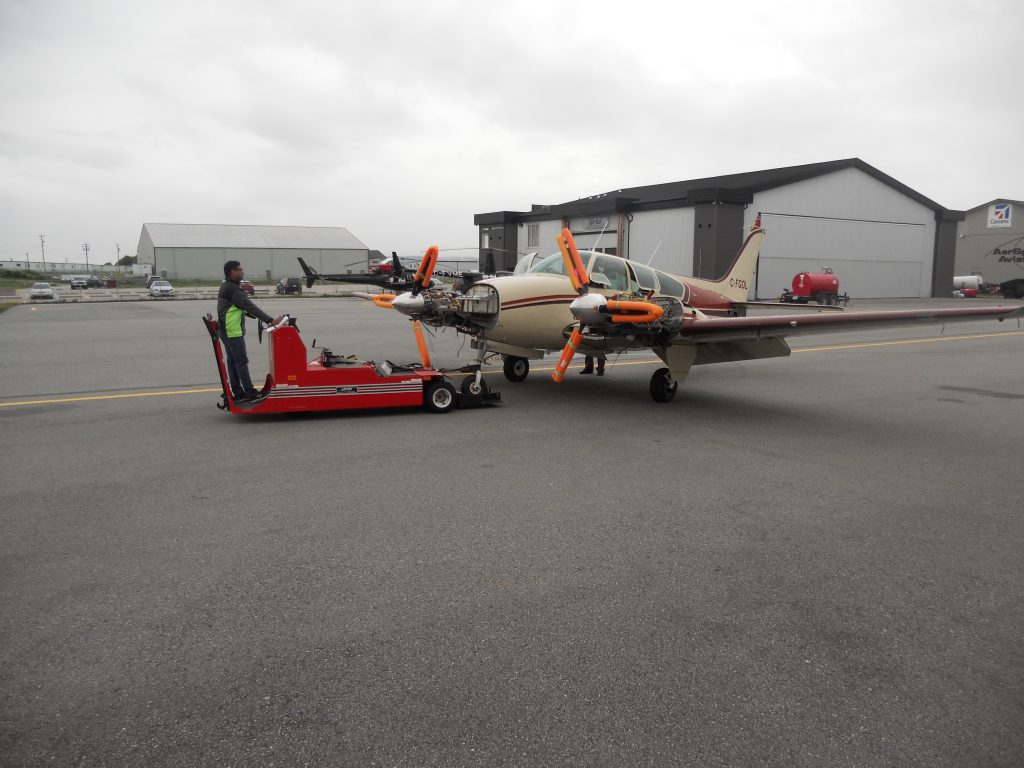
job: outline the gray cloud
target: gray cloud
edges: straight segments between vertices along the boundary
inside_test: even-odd
[[[946,206],[969,207],[999,196],[1023,198],[1021,160],[1003,149],[1024,111],[1014,70],[1022,10],[1005,0],[974,8],[955,2],[868,3],[803,2],[772,5],[739,1],[716,9],[663,2],[379,2],[224,2],[199,6],[152,2],[7,2],[0,7],[0,102],[5,114],[0,139],[0,259],[37,251],[40,231],[54,250],[74,257],[82,240],[113,254],[113,242],[133,251],[143,221],[345,225],[372,247],[414,253],[432,241],[449,248],[474,245],[473,213],[557,202],[628,186],[857,155]]]

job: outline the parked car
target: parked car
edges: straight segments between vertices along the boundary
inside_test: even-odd
[[[151,297],[173,297],[174,293],[174,289],[170,282],[163,280],[154,280],[149,289]]]
[[[276,289],[276,293],[281,294],[301,294],[302,290],[301,279],[297,277],[290,277],[286,278],[282,278],[277,284]]]
[[[145,286],[148,290],[154,282],[163,279],[156,275],[151,275],[146,276],[146,281]]]
[[[51,285],[45,282],[37,282],[32,285],[30,293],[30,300],[54,299],[54,294]]]
[[[255,294],[255,286],[249,281],[244,279],[240,281],[240,286],[247,295],[252,296]]]
[[[104,284],[102,280],[97,276],[91,275],[86,277],[87,287],[92,288],[103,288]]]
[[[83,276],[72,276],[70,281],[70,285],[71,289],[76,290],[85,290],[88,286],[87,278]]]

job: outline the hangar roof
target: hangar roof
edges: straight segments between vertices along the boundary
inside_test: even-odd
[[[367,246],[360,241],[345,228],[254,225],[186,224],[146,223],[143,228],[156,248],[251,248],[361,250],[367,250]]]
[[[751,202],[755,192],[787,185],[849,168],[857,168],[936,212],[945,210],[942,206],[858,158],[839,160],[695,179],[621,189],[557,205],[535,205],[528,212],[515,212],[509,211],[479,214],[475,218],[474,224],[486,224],[577,215],[686,206],[704,202]]]
[[[968,209],[965,213],[970,213],[987,207],[994,204],[1003,203],[1009,203],[1024,208],[1024,201],[1020,201],[1006,198],[998,198]]]

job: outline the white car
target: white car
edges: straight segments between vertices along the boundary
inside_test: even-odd
[[[151,285],[149,290],[151,297],[173,297],[174,293],[174,289],[170,282],[163,280],[156,280]]]
[[[54,294],[51,285],[45,282],[37,282],[32,285],[30,293],[30,300],[54,299]]]

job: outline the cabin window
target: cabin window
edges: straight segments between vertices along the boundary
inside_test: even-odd
[[[662,272],[657,272],[658,279],[660,284],[660,290],[661,294],[679,298],[683,298],[685,294],[685,289],[682,284]]]
[[[656,271],[646,266],[633,263],[629,264],[636,279],[631,286],[634,292],[641,290],[645,291],[652,290],[656,292],[660,289]]]

